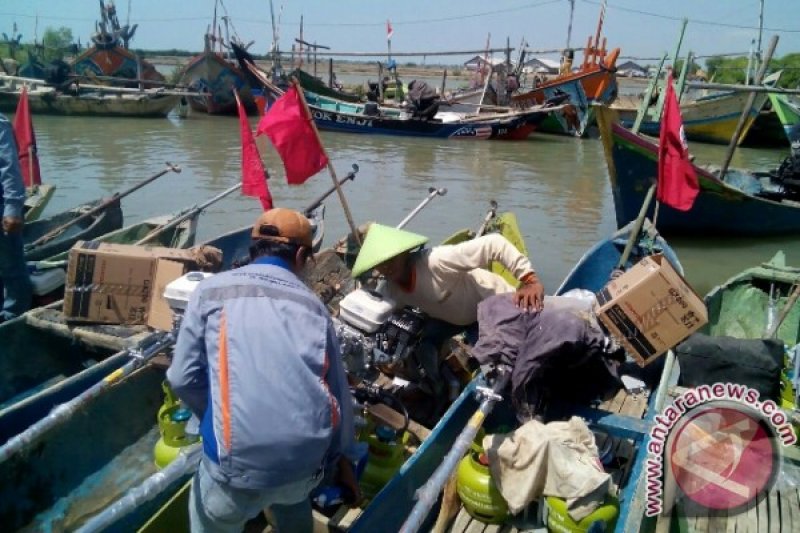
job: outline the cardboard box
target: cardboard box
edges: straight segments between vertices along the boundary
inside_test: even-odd
[[[645,258],[617,279],[609,282],[603,290],[596,294],[597,303],[596,314],[609,331],[636,360],[641,366],[645,366],[708,322],[706,305],[662,254]]]
[[[67,321],[134,325],[146,324],[165,329],[171,328],[171,313],[167,319],[168,310],[162,296],[164,285],[181,276],[195,258],[190,251],[162,247],[140,246],[80,241],[70,250],[63,310]]]

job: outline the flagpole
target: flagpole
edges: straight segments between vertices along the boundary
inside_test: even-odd
[[[334,168],[323,144],[317,128],[307,104],[303,91],[296,77],[292,76],[291,81],[298,94],[307,118],[313,130],[321,149],[327,160],[327,168],[332,179],[341,203],[348,223],[356,241],[359,246],[362,244],[360,235],[352,217],[350,209],[342,190]]]

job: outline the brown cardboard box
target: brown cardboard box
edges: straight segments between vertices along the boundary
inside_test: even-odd
[[[64,304],[64,315],[68,321],[90,322],[133,325],[149,323],[151,313],[155,313],[154,324],[163,325],[167,323],[164,318],[163,285],[182,275],[187,265],[193,261],[193,255],[190,251],[169,248],[80,241],[70,250]]]
[[[645,258],[618,278],[608,283],[604,289],[597,294],[597,315],[610,332],[637,361],[641,366],[645,366],[708,322],[707,310],[703,301],[686,282],[663,255],[659,254]]]

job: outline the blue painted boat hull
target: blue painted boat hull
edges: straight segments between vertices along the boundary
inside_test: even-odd
[[[668,234],[700,235],[713,234],[744,236],[791,234],[800,231],[800,206],[775,201],[747,194],[722,182],[706,170],[695,166],[700,190],[694,205],[689,211],[683,212],[662,204],[659,208],[657,223],[659,230]],[[636,218],[640,210],[647,191],[656,178],[658,155],[656,144],[616,124],[612,124],[606,110],[600,109],[598,115],[608,165],[618,227]],[[653,216],[655,205],[654,201],[649,210],[649,216]]]

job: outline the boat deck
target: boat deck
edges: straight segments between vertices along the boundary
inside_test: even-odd
[[[489,525],[474,519],[461,507],[447,531],[451,533],[519,533],[545,530],[540,513],[536,504],[532,504],[528,509],[505,524],[501,525]],[[628,480],[636,451],[632,440],[618,437],[605,436],[598,440],[598,447],[602,450],[606,445],[606,440],[611,439],[611,450],[613,459],[607,469],[617,486],[624,487]],[[613,398],[600,404],[599,408],[611,413],[627,417],[641,419],[646,412],[650,395],[649,391],[635,394],[631,394],[622,389]],[[330,518],[315,512],[315,532],[321,531],[345,532],[361,513],[361,509],[351,509],[343,507]],[[264,531],[272,531],[269,527]]]

